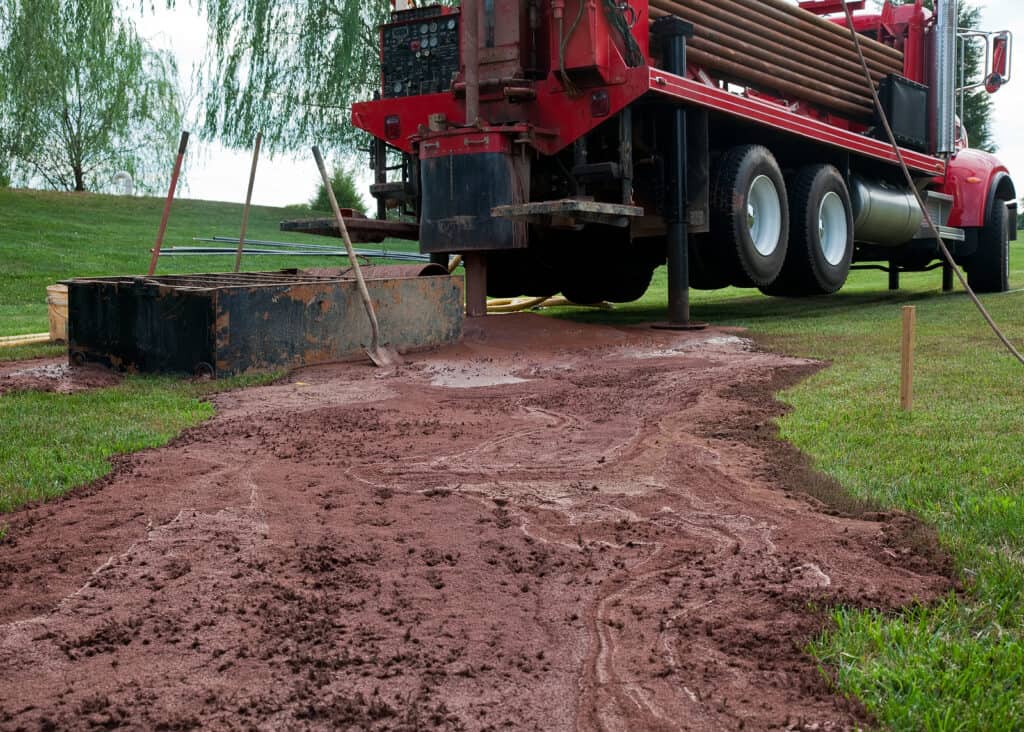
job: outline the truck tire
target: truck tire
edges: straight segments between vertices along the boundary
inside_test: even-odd
[[[634,301],[642,297],[649,287],[654,271],[665,259],[665,237],[638,238],[630,241],[628,231],[606,226],[590,225],[579,231],[559,232],[554,238],[557,261],[556,269],[559,289],[566,298],[578,304],[588,304],[605,301],[618,303]]]
[[[828,294],[838,291],[845,283],[849,274],[854,247],[852,208],[849,193],[841,174],[832,165],[816,165],[803,168],[798,173],[790,191],[791,228],[786,258],[780,277],[762,291],[769,295],[795,297]]]
[[[732,148],[723,155],[715,169],[711,190],[712,235],[717,239],[717,253],[720,261],[730,275],[733,284],[739,287],[766,287],[777,278],[785,261],[789,227],[789,214],[785,183],[780,169],[772,153],[764,146],[751,145]]]
[[[689,283],[692,288],[702,290],[714,290],[726,288],[732,285],[732,276],[715,250],[715,241],[710,234],[692,234],[689,238]]]
[[[649,288],[654,271],[660,262],[653,261],[643,247],[633,247],[623,260],[611,251],[604,256],[589,258],[580,256],[570,271],[563,272],[561,279],[561,292],[569,300],[578,304],[591,304],[604,301],[614,303],[632,302],[641,298]]]
[[[536,297],[557,295],[559,289],[557,275],[534,248],[512,250],[499,250],[487,252],[487,296],[503,298],[526,296]]]
[[[969,257],[964,267],[967,273],[968,284],[976,293],[991,293],[1006,292],[1009,288],[1009,217],[1005,199],[996,198],[983,226],[978,230],[978,244],[975,253]]]

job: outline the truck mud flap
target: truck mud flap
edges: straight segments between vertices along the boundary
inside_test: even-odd
[[[422,206],[420,228],[420,250],[425,253],[460,252],[525,248],[528,244],[527,223],[492,217],[491,210],[498,206],[525,203],[528,196],[519,167],[510,153],[486,152],[421,159]]]

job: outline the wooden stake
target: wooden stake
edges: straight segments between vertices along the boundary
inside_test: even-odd
[[[913,378],[916,317],[916,306],[904,306],[902,320],[901,368],[900,381],[900,406],[903,411],[913,411]]]
[[[234,270],[235,274],[239,272],[241,263],[245,240],[256,171],[262,142],[262,132],[257,132],[253,154],[252,163],[245,204],[243,210],[243,214]]]
[[[147,275],[152,276],[155,272],[162,247],[171,207],[173,201],[178,180],[190,133],[183,131],[180,136],[179,147],[163,212],[154,248],[152,249],[151,259]]]

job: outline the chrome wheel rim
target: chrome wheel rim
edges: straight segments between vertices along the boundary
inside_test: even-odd
[[[848,224],[844,203],[839,195],[830,191],[823,198],[820,205],[818,215],[818,243],[824,258],[831,266],[836,266],[841,263],[846,253],[848,238]]]
[[[766,257],[774,253],[779,246],[782,227],[782,205],[779,193],[773,181],[768,176],[759,175],[751,184],[747,197],[747,226],[750,237],[757,252]]]

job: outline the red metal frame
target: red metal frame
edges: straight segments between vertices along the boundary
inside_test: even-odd
[[[605,88],[610,98],[610,117],[649,91],[674,98],[871,158],[891,163],[898,162],[896,154],[888,144],[760,98],[743,97],[701,82],[673,75],[651,66],[628,70],[625,83]],[[552,77],[537,86],[537,101],[531,104],[531,123],[517,132],[529,136],[531,144],[542,153],[554,154],[605,120],[590,115],[590,89],[576,99],[563,93],[559,82]],[[462,103],[449,93],[353,104],[353,124],[385,140],[385,118],[396,113],[402,118],[402,137],[387,142],[404,151],[412,154],[415,142],[425,136],[429,114],[443,114],[450,120],[458,120],[462,115]],[[941,177],[946,169],[942,159],[903,149],[904,158],[913,170]],[[478,130],[467,130],[465,134],[476,134]]]
[[[670,74],[655,68],[649,68],[652,91],[754,122],[861,155],[890,163],[898,163],[897,153],[888,144],[790,110],[782,105],[740,96],[704,83]],[[908,150],[902,150],[904,158],[911,169],[937,176],[945,175],[945,162],[941,159]]]
[[[844,0],[807,0],[798,3],[800,8],[819,15],[829,15],[844,12]],[[866,4],[866,0],[850,0],[847,4],[852,11],[858,11],[863,9]]]
[[[456,129],[430,135],[429,139],[420,140],[418,146],[420,159],[425,160],[463,154],[498,153],[509,154],[512,148],[511,135],[528,131],[525,125],[513,127],[480,127],[469,129]]]

